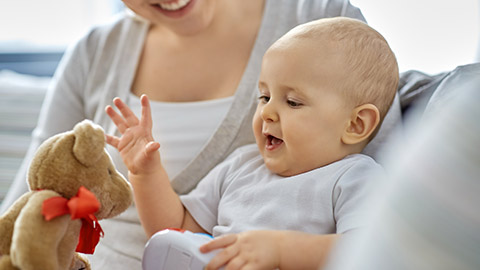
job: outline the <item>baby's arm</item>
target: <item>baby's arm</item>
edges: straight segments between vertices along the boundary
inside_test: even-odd
[[[119,151],[122,158],[129,171],[129,180],[133,188],[135,201],[141,222],[148,237],[160,230],[171,227],[187,229],[196,232],[205,232],[195,221],[189,213],[183,206],[178,196],[171,186],[169,178],[161,162],[159,151],[160,144],[154,141],[152,134],[152,122],[150,106],[147,96],[141,96],[142,114],[140,120],[136,117],[129,107],[118,98],[114,98],[114,103],[122,115],[119,115],[111,106],[107,106],[106,111],[109,116],[117,127],[122,136],[118,137],[107,135],[106,138],[107,143],[113,146]]]
[[[224,249],[212,259],[205,269],[208,270],[217,269],[223,265],[227,265],[236,269],[316,269],[324,265],[333,246],[340,235],[335,234],[323,235],[310,234],[296,231],[278,231],[271,230],[267,231],[248,231],[243,233],[227,235],[217,238],[199,248],[204,253],[217,249],[222,248]]]

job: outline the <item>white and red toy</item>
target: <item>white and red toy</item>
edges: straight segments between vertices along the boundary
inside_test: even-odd
[[[212,240],[214,238],[208,234],[200,233],[194,233],[186,230],[176,229],[167,229],[158,232],[153,235],[146,244],[142,260],[142,266],[143,270],[202,270],[208,263],[219,251],[218,250],[207,253],[202,253],[198,250],[200,246]]]

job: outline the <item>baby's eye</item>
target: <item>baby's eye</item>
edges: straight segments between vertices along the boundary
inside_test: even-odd
[[[268,102],[270,99],[271,98],[265,95],[261,95],[259,98],[260,101],[264,103],[268,103]]]
[[[287,100],[288,105],[291,107],[298,107],[302,105],[301,103],[291,100]]]

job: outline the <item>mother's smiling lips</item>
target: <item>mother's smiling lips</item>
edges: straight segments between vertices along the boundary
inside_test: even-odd
[[[174,0],[176,1],[171,1],[161,2],[157,4],[154,4],[154,5],[159,7],[164,10],[170,11],[174,11],[179,10],[183,8],[189,4],[191,0]]]

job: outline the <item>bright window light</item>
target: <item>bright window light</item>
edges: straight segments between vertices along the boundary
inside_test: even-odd
[[[480,14],[479,0],[457,0],[453,1],[425,0],[351,0],[351,3],[360,8],[369,24],[380,32],[388,41],[397,57],[401,72],[413,69],[433,74],[454,69],[457,66],[475,62],[477,56],[480,28]]]
[[[397,57],[401,71],[414,69],[432,74],[450,70],[459,65],[470,63],[480,59],[480,44],[478,44],[480,37],[480,11],[479,0],[461,0],[449,1],[427,0],[350,0],[353,4],[361,9],[369,24],[382,33],[390,44]],[[41,1],[31,0],[0,1],[0,52],[38,50],[43,51],[63,49],[86,32],[91,26],[105,21],[121,8],[122,4],[120,0],[45,0]]]
[[[107,21],[121,7],[121,0],[45,0],[41,1],[33,0],[6,0],[0,2],[0,51],[13,51],[17,52],[35,50],[45,51],[63,49],[86,32],[91,26]]]

